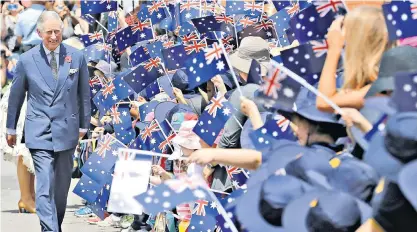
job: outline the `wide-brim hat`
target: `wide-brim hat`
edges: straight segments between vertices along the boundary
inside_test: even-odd
[[[261,203],[262,199],[270,204],[278,204],[281,209],[284,210],[286,205],[293,199],[290,198],[296,199],[308,192],[314,189],[308,184],[292,176],[280,175],[270,175],[265,181],[261,182],[247,190],[245,194],[241,196],[236,207],[236,214],[238,219],[248,231],[260,231],[283,232],[285,231],[283,227],[270,224],[263,216]]]
[[[155,108],[155,112],[154,110],[155,115],[155,119],[160,123],[166,119],[169,113],[173,108],[177,106],[177,104],[173,102],[168,101],[166,102],[160,102]]]
[[[396,181],[398,176],[398,174],[404,165],[409,160],[416,159],[414,151],[415,146],[409,145],[410,143],[417,144],[417,134],[414,132],[417,131],[417,113],[411,112],[399,113],[390,117],[387,122],[386,127],[386,134],[380,133],[375,134],[371,141],[368,150],[364,153],[363,161],[375,168],[381,176],[386,176],[388,179]],[[411,157],[403,157],[407,155]]]
[[[308,148],[300,145],[296,142],[287,140],[277,140],[273,145],[261,150],[262,156],[262,164],[260,168],[251,174],[251,178],[248,179],[246,183],[249,188],[253,185],[262,182],[266,179],[273,174],[278,172],[286,167],[287,164],[296,159],[298,155],[308,153]]]
[[[375,94],[385,91],[393,91],[395,88],[395,84],[394,77],[397,72],[408,72],[417,71],[417,48],[409,46],[399,46],[386,51],[383,55],[380,63],[380,67],[377,80],[374,81],[371,86],[365,97],[375,96]]]
[[[398,180],[399,186],[402,192],[409,202],[414,208],[417,212],[417,186],[416,182],[417,178],[417,160],[407,164],[400,172]]]
[[[361,222],[364,223],[368,219],[372,217],[372,209],[369,205],[364,202],[345,193],[341,192],[331,191],[314,191],[307,193],[303,196],[293,201],[285,208],[284,213],[282,219],[285,230],[286,231],[306,232],[310,231],[306,223],[310,210],[314,207],[320,206],[321,202],[326,201],[325,204],[329,211],[332,211],[332,207],[337,207],[339,205],[348,201],[355,201],[358,209]],[[351,205],[346,205],[351,207],[349,209],[345,208],[342,213],[355,212],[356,210],[355,206]],[[324,217],[341,216],[336,212],[330,215],[326,214],[325,213]],[[342,220],[347,218],[340,217]],[[355,216],[353,215],[347,215],[350,216]]]
[[[253,59],[260,63],[261,69],[261,75],[264,76],[267,74],[268,67],[270,60],[269,46],[267,42],[260,37],[250,36],[242,39],[239,48],[235,50],[235,52],[229,56],[230,61],[232,66],[240,71],[245,73],[249,73],[250,67]]]

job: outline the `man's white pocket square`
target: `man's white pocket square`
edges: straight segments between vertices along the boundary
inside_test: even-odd
[[[70,69],[69,72],[70,75],[74,74],[79,71],[78,70],[78,69]]]

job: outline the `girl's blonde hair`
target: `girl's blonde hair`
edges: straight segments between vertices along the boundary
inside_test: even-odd
[[[385,20],[381,8],[372,6],[360,6],[349,12],[344,21],[345,37],[346,41],[344,67],[344,84],[342,89],[359,89],[371,83],[377,79],[379,69],[379,65],[383,52],[393,46],[389,43]]]

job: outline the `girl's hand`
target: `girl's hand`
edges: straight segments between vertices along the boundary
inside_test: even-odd
[[[211,163],[215,160],[214,159],[212,152],[214,151],[208,152],[205,151],[207,150],[196,150],[188,157],[188,161],[191,163],[196,163],[200,165],[203,165]]]
[[[329,49],[340,51],[343,49],[345,42],[345,38],[343,33],[342,30],[343,17],[338,17],[340,18],[335,19],[330,27],[328,31],[327,37],[327,41]]]
[[[258,109],[256,105],[253,101],[248,99],[248,98],[242,96],[241,99],[241,108],[240,108],[242,113],[248,117],[249,117],[254,113],[258,111]]]
[[[211,79],[211,81],[216,88],[217,88],[218,92],[219,92],[224,96],[226,94],[227,90],[223,80],[220,75],[217,75]]]
[[[373,126],[372,125],[357,109],[351,108],[342,108],[343,114],[341,115],[343,120],[346,122],[346,126],[349,127],[355,126],[362,130],[365,133],[372,129]]]

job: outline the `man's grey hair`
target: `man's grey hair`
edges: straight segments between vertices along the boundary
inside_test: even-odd
[[[58,20],[61,22],[61,28],[62,30],[64,26],[63,22],[58,14],[54,11],[44,11],[40,16],[37,23],[37,29],[42,32],[44,31],[44,27],[43,26],[44,22],[51,19]]]

